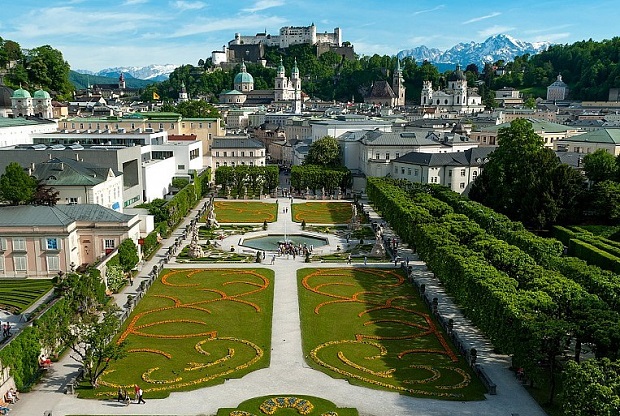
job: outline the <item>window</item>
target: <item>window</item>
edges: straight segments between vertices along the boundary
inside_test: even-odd
[[[216,168],[219,167],[220,167],[220,162],[216,162]]]
[[[202,129],[203,127],[203,123],[199,123],[199,128]]]
[[[113,239],[105,239],[104,242],[104,248],[107,249],[114,249],[115,247],[115,240]]]
[[[380,154],[377,152],[375,156],[375,160],[376,158],[377,160],[380,159]]]
[[[159,125],[159,129],[162,129],[162,131],[164,127],[163,123],[160,123]]]
[[[212,128],[212,124],[210,121],[208,124],[208,128],[211,129]]]
[[[385,158],[386,160],[390,160],[390,154],[391,153],[387,152]]]
[[[403,174],[405,174],[405,168],[403,167],[401,167],[401,174],[405,175]]]
[[[466,172],[465,169],[461,169],[461,177],[465,177],[466,176]]]
[[[250,151],[249,154],[250,157],[253,157],[254,156],[253,151]]]
[[[408,168],[408,171],[407,173],[410,177],[412,173],[412,172],[411,168]]]
[[[13,259],[14,263],[15,271],[26,271],[27,269],[27,260],[26,256],[14,256]]]
[[[394,173],[397,174],[398,172],[398,167],[395,166],[394,169]]]
[[[185,170],[185,165],[178,165],[177,168],[179,170]]]
[[[47,270],[50,271],[58,271],[60,270],[60,266],[59,257],[57,256],[47,256]]]
[[[231,153],[231,157],[235,157],[235,153],[233,150]]]
[[[172,122],[170,125],[170,129],[174,129],[174,125]]]
[[[216,157],[219,157],[220,156],[219,151],[216,151]]]
[[[223,157],[227,157],[227,153],[225,150],[223,153]]]
[[[400,154],[398,151],[395,155],[395,158],[399,158]]]
[[[59,250],[59,242],[57,238],[46,238],[45,241],[45,249],[48,250]]]
[[[414,176],[418,176],[418,169],[414,169]]]
[[[477,177],[478,173],[477,171],[473,171],[472,174],[473,178],[475,179]]]
[[[5,269],[5,263],[4,256],[0,256],[0,271],[4,271]]]
[[[13,250],[16,251],[25,251],[26,249],[26,240],[23,238],[13,238]]]
[[[452,170],[449,170],[448,172],[448,176],[451,177],[452,177]]]
[[[243,151],[241,151],[241,157],[244,157],[245,156],[245,152]]]
[[[460,189],[464,189],[465,187],[465,183],[461,182],[459,185]]]

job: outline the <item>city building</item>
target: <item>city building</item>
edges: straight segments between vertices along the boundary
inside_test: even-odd
[[[615,129],[601,128],[596,130],[590,131],[583,134],[571,136],[560,139],[557,143],[558,150],[565,150],[569,152],[582,153],[588,154],[596,151],[602,149],[615,156],[620,155],[620,129]]]
[[[13,278],[38,277],[51,277],[82,265],[87,265],[103,258],[118,247],[123,240],[130,238],[137,244],[140,236],[138,215],[123,214],[96,204],[80,204],[76,205],[40,206],[26,205],[0,207],[0,276]]]
[[[24,118],[20,117],[16,118],[0,117],[0,148],[14,146],[22,144],[32,144],[34,135],[56,132],[57,128],[57,123],[52,120],[33,117]]]
[[[583,133],[583,131],[569,126],[537,119],[526,118],[532,125],[533,131],[543,139],[544,146],[555,150],[559,140],[578,135]],[[470,136],[473,141],[477,142],[481,145],[498,145],[497,138],[499,130],[503,128],[510,127],[510,123],[503,123],[501,124],[482,128],[471,132]]]
[[[566,100],[569,93],[569,89],[567,84],[563,82],[561,74],[558,74],[557,79],[552,84],[547,87],[547,101],[559,101]]]
[[[393,74],[392,85],[390,85],[386,80],[375,81],[368,96],[366,97],[364,101],[373,105],[393,107],[401,106],[405,106],[405,91],[404,80],[399,60],[398,60]]]
[[[488,160],[488,156],[496,147],[485,147],[471,148],[461,152],[437,153],[410,152],[392,161],[390,176],[397,179],[402,179],[417,183],[424,183],[444,185],[461,194],[468,194],[472,184],[482,171],[484,165]]]
[[[342,42],[342,33],[340,28],[336,28],[330,33],[326,32],[322,33],[317,32],[316,26],[313,22],[310,26],[287,26],[280,28],[279,35],[272,35],[265,32],[259,33],[253,36],[243,36],[239,33],[235,33],[234,39],[228,43],[229,47],[236,45],[254,45],[261,44],[265,46],[276,47],[283,49],[287,48],[292,45],[301,44],[328,44],[334,46],[341,46]]]
[[[266,162],[266,148],[260,141],[248,138],[218,138],[213,141],[211,153],[214,170],[221,166],[236,166],[240,165],[259,166],[265,166]]]

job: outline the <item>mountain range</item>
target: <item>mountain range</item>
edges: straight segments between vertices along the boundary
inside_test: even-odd
[[[127,80],[129,78],[133,78],[155,82],[160,81],[167,80],[170,73],[172,73],[177,66],[173,64],[153,64],[151,65],[145,66],[115,67],[103,69],[97,72],[86,70],[76,70],[78,73],[105,77],[118,78],[122,72]]]
[[[460,43],[447,50],[443,51],[435,48],[429,48],[423,45],[415,48],[399,51],[397,55],[399,59],[409,56],[420,62],[426,60],[434,64],[449,64],[454,65],[458,63],[464,67],[469,64],[473,63],[482,67],[486,63],[492,63],[500,60],[511,61],[517,56],[528,54],[536,54],[545,50],[550,46],[550,42],[539,42],[531,43],[519,40],[509,35],[503,34],[499,34],[490,37],[481,43],[471,42],[465,43]]]

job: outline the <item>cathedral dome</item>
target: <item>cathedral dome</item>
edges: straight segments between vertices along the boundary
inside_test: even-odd
[[[14,91],[10,88],[4,85],[0,84],[0,108],[11,108],[12,106],[11,98],[13,95]]]
[[[242,63],[241,68],[241,72],[240,72],[235,76],[234,81],[235,84],[248,83],[254,83],[254,81],[252,75],[248,73],[245,64],[246,63]]]
[[[12,96],[12,98],[20,99],[24,99],[31,98],[31,96],[29,92],[28,91],[21,88],[17,89],[19,90],[15,90]]]
[[[51,98],[50,94],[46,91],[42,89],[36,90],[33,96],[34,99],[49,99]]]
[[[457,64],[456,69],[451,75],[449,81],[464,81],[467,79],[466,78],[463,72],[460,68],[460,66],[461,65]]]

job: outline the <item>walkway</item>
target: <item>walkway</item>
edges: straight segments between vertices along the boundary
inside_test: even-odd
[[[269,368],[256,371],[240,379],[229,380],[220,385],[188,392],[172,393],[167,400],[150,400],[146,397],[146,404],[125,407],[113,401],[80,400],[73,396],[63,394],[65,381],[76,371],[77,366],[68,356],[53,366],[45,380],[31,392],[22,394],[22,398],[10,414],[14,416],[42,416],[47,409],[53,411],[53,416],[74,415],[211,415],[222,407],[235,407],[241,402],[253,397],[274,394],[310,395],[325,398],[342,407],[355,407],[365,416],[394,416],[417,415],[423,416],[456,415],[502,415],[541,416],[545,414],[518,382],[508,367],[507,357],[495,356],[487,342],[461,315],[441,289],[441,285],[433,277],[419,277],[426,279],[427,290],[440,299],[440,308],[455,318],[455,329],[467,335],[467,341],[479,351],[479,362],[483,364],[497,385],[498,394],[477,402],[461,402],[414,398],[386,391],[379,391],[351,385],[346,380],[334,379],[307,366],[302,353],[296,271],[309,266],[299,257],[295,260],[278,257],[274,266],[268,261],[261,266],[275,270],[271,364]],[[279,214],[277,223],[270,224],[268,232],[280,234],[286,221],[287,232],[301,231],[300,225],[290,222],[290,215]],[[424,263],[414,260],[409,263],[417,271],[426,275]],[[118,302],[124,302],[126,295],[137,287],[140,279],[135,279],[134,286],[118,297]],[[312,264],[311,267],[356,267],[350,265]],[[169,244],[174,241],[175,235],[165,242],[158,255],[163,255]],[[331,249],[343,242],[333,236],[329,236]],[[280,198],[280,211],[290,206],[289,200]],[[142,269],[147,273],[158,259],[155,258]],[[190,264],[171,264],[167,267],[196,267]],[[393,267],[393,265],[381,263],[369,267]],[[256,267],[255,263],[229,267]]]

